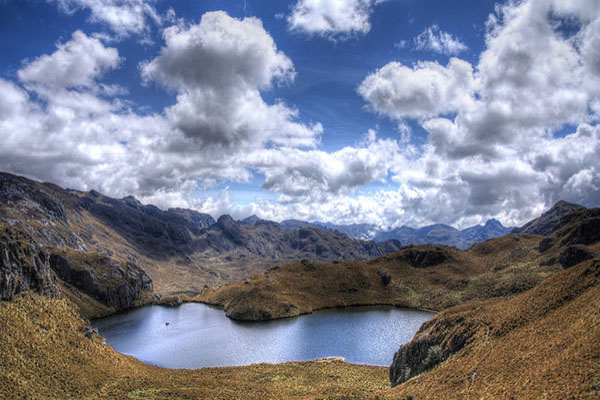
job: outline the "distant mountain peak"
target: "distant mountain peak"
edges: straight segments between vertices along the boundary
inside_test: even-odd
[[[553,227],[559,223],[562,217],[575,211],[585,209],[585,207],[572,203],[567,202],[563,200],[560,200],[551,208],[545,212],[539,217],[528,222],[520,228],[515,228],[512,233],[529,234],[533,234],[545,236],[551,234]]]

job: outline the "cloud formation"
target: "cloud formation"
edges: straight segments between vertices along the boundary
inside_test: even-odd
[[[163,30],[164,43],[159,53],[140,66],[141,78],[175,95],[173,105],[148,116],[135,113],[120,96],[127,89],[102,85],[103,77],[122,66],[122,57],[110,41],[78,31],[53,52],[26,62],[17,74],[18,82],[0,78],[0,169],[80,189],[95,189],[117,197],[131,194],[164,207],[174,206],[193,207],[217,216],[225,212],[241,218],[252,214],[275,220],[290,218],[329,220],[341,223],[373,223],[387,227],[409,224],[449,223],[464,227],[494,216],[506,224],[520,224],[561,199],[597,206],[600,199],[600,53],[600,15],[593,0],[576,2],[532,0],[501,5],[487,23],[486,48],[475,64],[453,57],[444,65],[432,60],[411,64],[392,62],[367,75],[357,90],[371,110],[403,126],[418,124],[428,135],[420,146],[392,139],[378,139],[372,131],[363,142],[329,152],[318,147],[323,127],[300,121],[299,110],[278,100],[266,101],[265,93],[282,85],[294,85],[295,67],[257,18],[234,19],[222,11],[205,14],[197,24],[181,22]],[[214,196],[204,196],[202,185],[229,182],[247,182],[264,175],[263,190],[276,194],[278,201],[256,200],[244,205],[235,204],[227,188]],[[359,28],[314,34],[351,35],[366,32]],[[369,11],[375,1],[346,3]],[[298,2],[322,10],[325,2]],[[122,34],[137,33],[133,27]],[[137,4],[113,1],[108,4]],[[560,25],[570,21],[569,30]]]
[[[50,2],[56,3],[61,11],[71,14],[81,9],[89,9],[91,22],[106,23],[116,35],[121,38],[133,35],[141,35],[146,34],[149,28],[148,22],[151,21],[158,25],[162,23],[162,18],[157,12],[153,4],[155,0],[47,0]]]
[[[56,51],[50,55],[42,55],[18,71],[19,80],[26,84],[42,85],[54,90],[80,87],[91,88],[97,84],[96,80],[105,72],[118,66],[120,61],[118,51],[114,48],[106,48],[98,38],[89,37],[78,29],[73,34],[71,40],[66,43],[58,45]]]
[[[394,119],[401,119],[405,117],[418,118],[430,117],[445,113],[456,111],[472,101],[474,86],[473,68],[469,63],[453,57],[445,67],[436,62],[420,62],[411,68],[397,62],[391,62],[368,76],[359,86],[358,92],[368,103],[371,108],[378,113],[389,116]]]
[[[401,123],[407,118],[416,120],[428,133],[428,140],[420,157],[406,170],[394,170],[393,180],[415,189],[419,194],[410,207],[444,210],[438,222],[446,215],[457,213],[462,216],[456,222],[466,224],[475,215],[495,215],[507,223],[518,223],[562,199],[579,202],[585,205],[597,205],[600,159],[589,157],[598,149],[600,138],[598,125],[599,77],[596,70],[599,14],[590,2],[549,2],[534,0],[500,6],[487,23],[486,48],[476,65],[454,58],[444,67],[436,63],[418,63],[410,68],[394,61],[366,77],[358,91],[372,110]],[[562,30],[562,25],[571,22],[577,17],[578,31]],[[437,215],[434,211],[426,211],[430,219]]]
[[[298,0],[287,19],[289,28],[292,31],[327,37],[333,39],[339,38],[343,39],[355,35],[360,35],[368,33],[371,29],[371,25],[369,20],[374,6],[386,0]]]
[[[272,38],[264,29],[260,20],[255,18],[234,19],[224,12],[211,12],[203,15],[199,24],[187,26],[175,26],[165,29],[163,35],[166,44],[158,57],[142,65],[142,75],[146,81],[155,81],[177,91],[177,103],[165,111],[169,120],[187,136],[206,146],[237,147],[261,146],[270,142],[280,145],[314,147],[322,129],[320,125],[306,126],[295,121],[298,111],[280,102],[269,106],[262,98],[259,91],[269,89],[273,84],[292,82],[295,74],[292,62],[284,53],[278,50]]]
[[[440,30],[439,26],[433,25],[426,29],[414,39],[415,48],[419,50],[427,50],[442,54],[449,56],[456,55],[469,49],[468,47],[457,38],[449,33]]]

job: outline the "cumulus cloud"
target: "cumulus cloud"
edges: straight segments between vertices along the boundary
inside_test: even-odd
[[[42,55],[31,62],[18,72],[19,81],[29,84],[41,84],[54,90],[77,87],[84,87],[88,88],[97,85],[96,79],[108,70],[116,68],[119,64],[120,58],[116,49],[105,47],[99,39],[90,37],[78,29],[72,35],[71,40],[66,43],[57,45],[57,50],[50,55]]]
[[[280,102],[268,106],[259,91],[268,89],[274,84],[292,82],[295,74],[292,62],[284,53],[278,50],[272,38],[265,30],[260,20],[255,18],[234,19],[224,12],[212,12],[204,15],[199,24],[188,26],[175,26],[165,29],[163,36],[166,44],[158,57],[142,65],[142,73],[146,81],[155,81],[177,91],[177,103],[165,111],[171,122],[187,136],[195,139],[202,144],[227,147],[238,146],[260,146],[270,142],[280,145],[314,147],[322,129],[320,125],[307,126],[296,122],[298,111]]]
[[[88,9],[90,12],[90,18],[92,22],[104,23],[108,25],[112,31],[116,33],[118,37],[126,37],[132,35],[137,35],[146,34],[149,28],[148,23],[150,20],[159,26],[162,22],[162,18],[157,12],[153,4],[154,0],[47,0],[58,5],[59,9],[68,14],[71,14],[80,9]]]
[[[498,217],[505,223],[519,224],[561,199],[592,206],[597,205],[600,162],[596,156],[600,139],[597,123],[599,118],[598,31],[600,15],[594,1],[571,2],[530,0],[522,2],[512,2],[498,7],[487,23],[486,48],[475,66],[454,58],[445,68],[437,63],[417,63],[411,67],[393,61],[366,77],[357,90],[372,110],[403,124],[407,118],[416,120],[428,134],[422,153],[401,168],[392,167],[393,180],[412,188],[417,195],[411,202],[404,201],[400,207],[423,211],[426,220],[443,221],[446,215],[454,215],[454,222],[460,225],[468,224],[485,215]],[[561,24],[574,19],[578,28],[575,32],[561,30]],[[575,132],[554,136],[567,125],[577,127]]]
[[[393,164],[398,164],[399,146],[396,141],[389,139],[383,140],[371,135],[363,145],[356,147],[346,147],[338,151],[330,153],[318,150],[304,151],[296,149],[285,148],[276,150],[268,150],[253,154],[248,160],[249,164],[264,174],[266,178],[261,188],[280,194],[279,202],[283,204],[300,203],[322,203],[337,195],[352,193],[356,188],[375,181],[383,181],[387,178],[388,172]]]
[[[299,0],[293,8],[291,13],[288,17],[288,25],[290,30],[305,33],[311,35],[317,35],[332,38],[346,38],[353,35],[369,33],[371,25],[369,20],[373,7],[386,0]]]
[[[278,85],[294,84],[294,65],[255,18],[235,19],[221,12],[207,14],[195,25],[180,24],[164,30],[164,45],[159,55],[140,66],[145,82],[158,84],[176,94],[176,103],[156,114],[139,115],[124,106],[117,87],[102,87],[101,77],[120,66],[121,56],[99,37],[76,32],[68,42],[57,44],[56,51],[24,63],[17,82],[0,79],[0,169],[81,189],[95,189],[116,197],[132,194],[163,207],[176,206],[192,207],[216,215],[228,213],[240,218],[252,214],[275,220],[294,218],[352,223],[365,222],[388,228],[404,224],[416,226],[440,222],[465,227],[494,216],[506,224],[519,225],[562,198],[594,207],[600,200],[600,129],[597,122],[600,115],[598,59],[599,16],[591,1],[572,2],[533,0],[502,5],[487,24],[486,49],[475,65],[453,57],[445,66],[437,62],[391,63],[368,75],[357,90],[374,112],[388,117],[407,130],[411,119],[428,133],[426,144],[416,148],[405,140],[380,139],[371,131],[360,144],[329,152],[317,148],[322,127],[299,123],[299,111],[281,102],[266,103],[262,95]],[[250,181],[256,173],[265,177],[262,189],[279,195],[277,201],[260,200],[237,206],[226,189],[216,196],[201,196],[203,182]],[[559,32],[561,18],[577,18],[577,32]]]
[[[440,30],[439,26],[433,25],[427,28],[414,39],[416,49],[432,51],[436,53],[443,54],[448,56],[452,55],[456,55],[469,49],[468,47],[457,38],[449,33]]]
[[[391,62],[368,76],[361,84],[358,89],[358,93],[367,101],[372,109],[381,114],[389,116],[394,119],[401,119],[405,117],[418,118],[435,116],[441,113],[454,112],[472,101],[474,86],[473,69],[469,63],[453,57],[445,67],[436,62],[419,62],[414,67],[409,67],[397,62]]]

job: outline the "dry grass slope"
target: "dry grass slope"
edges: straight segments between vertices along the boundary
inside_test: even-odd
[[[343,399],[356,399],[385,398],[389,388],[386,368],[347,364],[338,360],[287,363],[278,365],[260,364],[243,367],[217,368],[194,370],[171,370],[151,366],[114,351],[96,336],[91,340],[84,336],[86,324],[74,311],[75,307],[67,301],[27,294],[18,296],[11,302],[0,302],[0,381],[0,399],[241,399]]]
[[[508,235],[475,245],[465,252],[452,247],[427,245],[406,247],[401,251],[366,262],[348,261],[325,263],[304,262],[289,264],[252,277],[244,281],[235,282],[216,289],[206,290],[194,300],[223,306],[230,318],[245,320],[261,320],[294,316],[322,308],[383,304],[432,310],[440,310],[472,300],[511,295],[530,289],[562,268],[556,263],[540,267],[540,261],[543,257],[538,250],[539,236],[525,235]]]
[[[446,343],[452,340],[453,331],[458,325],[448,324],[444,321],[462,321],[463,331],[470,329],[473,335],[465,347],[430,372],[419,375],[392,390],[397,398],[438,399],[600,399],[600,259],[587,261],[549,278],[536,288],[508,299],[495,299],[468,303],[439,313],[415,337],[413,343],[425,340],[433,335],[444,334]]]

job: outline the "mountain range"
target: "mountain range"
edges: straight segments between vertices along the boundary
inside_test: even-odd
[[[171,396],[201,398],[271,398],[320,397],[324,393],[346,393],[350,399],[368,392],[368,398],[470,398],[597,398],[600,388],[596,381],[600,351],[598,343],[598,304],[600,285],[600,209],[588,209],[562,202],[515,232],[472,245],[467,251],[435,244],[402,246],[396,239],[381,243],[359,240],[308,224],[286,231],[280,224],[251,217],[237,222],[227,214],[216,219],[187,209],[162,210],[129,197],[113,199],[96,192],[74,191],[8,174],[0,174],[0,321],[0,379],[0,398],[147,398],[166,393]],[[413,340],[397,350],[387,379],[382,368],[347,364],[339,359],[190,371],[161,369],[115,352],[98,338],[86,319],[148,304],[180,305],[182,299],[218,305],[233,319],[253,321],[295,316],[323,308],[381,304],[442,311],[420,327]],[[432,237],[444,236],[438,224],[425,232]],[[491,232],[499,227],[493,221],[485,225]]]
[[[446,224],[436,224],[418,228],[403,226],[390,230],[383,230],[372,224],[358,224],[340,225],[327,222],[308,222],[292,219],[281,221],[280,226],[285,229],[290,230],[308,227],[320,228],[345,234],[352,238],[363,239],[370,239],[376,242],[382,242],[392,239],[398,240],[404,245],[411,245],[430,244],[454,246],[462,250],[467,249],[475,243],[483,241],[510,233],[515,227],[504,227],[497,219],[490,219],[483,225],[476,225],[460,230]]]

